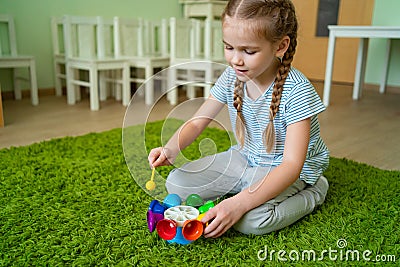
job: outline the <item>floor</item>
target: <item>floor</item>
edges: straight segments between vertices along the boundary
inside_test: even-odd
[[[66,96],[59,97],[53,96],[41,96],[39,105],[35,107],[31,105],[28,98],[19,101],[3,99],[3,106],[5,127],[0,129],[0,148],[8,148],[12,146],[20,146],[51,139],[67,136],[77,136],[92,132],[99,132],[128,125],[141,124],[151,121],[174,117],[186,120],[191,116],[202,101],[200,98],[188,101],[182,93],[178,106],[170,106],[165,98],[161,98],[152,106],[145,106],[143,96],[135,94],[129,108],[123,107],[121,103],[111,98],[101,103],[100,111],[90,111],[88,98],[84,96],[81,102],[71,106],[66,103]],[[394,93],[380,94],[374,90],[364,90],[362,98],[358,101],[351,100],[352,89],[350,85],[334,84],[332,88],[331,103],[327,110],[319,115],[322,136],[330,150],[332,157],[346,158],[378,167],[382,169],[395,170],[400,170],[400,94]],[[227,113],[225,109],[217,118],[214,126],[225,127],[230,130]],[[317,92],[322,96],[323,82],[314,82]]]

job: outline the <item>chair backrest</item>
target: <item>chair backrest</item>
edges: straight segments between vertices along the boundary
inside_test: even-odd
[[[169,51],[168,47],[169,43],[168,36],[169,36],[168,31],[168,25],[166,19],[159,20],[144,20],[143,23],[143,43],[142,41],[144,55],[153,56],[161,56],[165,57],[169,55]]]
[[[220,20],[216,20],[206,19],[205,24],[205,59],[220,62],[224,62],[224,49],[222,31],[222,23]]]
[[[178,19],[173,16],[170,20],[170,57],[172,61],[179,59],[185,59],[189,60],[194,59],[200,59],[204,58],[204,22],[199,20],[191,19]]]
[[[97,17],[88,17],[68,16],[64,16],[64,29],[65,51],[67,57],[92,58],[96,58],[96,33]]]
[[[144,55],[143,46],[143,19],[139,18],[126,18],[114,17],[114,39],[115,53],[116,57],[140,57]]]
[[[145,20],[141,18],[126,18],[114,17],[114,39],[115,53],[117,57],[123,56],[132,57],[149,57],[168,56],[168,26],[165,19],[157,20]]]
[[[14,21],[12,16],[7,14],[0,14],[0,56],[18,56],[16,40],[15,26]]]
[[[217,20],[206,19],[205,21],[194,19],[181,19],[171,18],[170,21],[171,35],[170,46],[171,62],[176,59],[199,60],[206,60],[222,62],[224,61],[224,52],[222,38],[222,26],[221,21]]]
[[[65,50],[63,30],[63,18],[61,17],[51,17],[51,28],[52,38],[53,54],[56,55],[61,55],[59,56],[65,55]]]
[[[100,59],[101,58],[110,58],[115,57],[114,39],[113,36],[114,27],[113,20],[108,18],[98,17],[98,29],[97,34],[100,35],[97,39],[98,45],[101,47],[98,47],[98,51]]]
[[[113,22],[100,16],[95,17],[65,16],[63,16],[63,25],[65,45],[65,52],[67,57],[74,57],[92,59],[99,59],[114,56],[113,37],[112,39],[113,31]]]

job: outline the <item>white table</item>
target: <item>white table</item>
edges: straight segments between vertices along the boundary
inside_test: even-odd
[[[326,107],[329,105],[330,94],[335,50],[335,42],[337,37],[352,38],[360,38],[357,59],[353,91],[353,99],[356,100],[361,96],[362,87],[364,80],[367,54],[368,50],[369,38],[383,38],[387,39],[386,52],[384,59],[385,61],[384,66],[382,69],[382,73],[379,92],[384,94],[386,86],[390,57],[391,43],[392,39],[400,39],[400,27],[382,26],[328,26],[329,32],[329,39],[325,78],[323,97],[323,101]]]
[[[227,0],[181,0],[179,1],[184,7],[184,16],[187,18],[206,17],[204,18],[211,19],[220,18],[223,11],[228,2]]]

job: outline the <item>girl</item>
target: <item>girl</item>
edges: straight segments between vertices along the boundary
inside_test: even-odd
[[[166,186],[169,193],[177,193],[183,200],[190,194],[196,193],[205,199],[215,199],[227,193],[234,195],[222,201],[206,213],[202,220],[209,223],[204,232],[205,237],[219,237],[233,226],[238,231],[248,234],[263,234],[286,227],[313,211],[316,206],[322,204],[328,191],[328,181],[321,175],[329,163],[329,152],[321,138],[317,114],[322,112],[325,108],[312,85],[303,74],[291,66],[297,43],[297,21],[293,4],[288,0],[230,0],[222,16],[223,41],[225,46],[225,57],[230,66],[223,73],[211,90],[211,95],[188,122],[179,129],[165,146],[152,149],[148,157],[150,165],[154,167],[173,163],[178,153],[196,139],[224,106],[228,105],[231,122],[238,144],[227,151],[210,156],[185,164],[182,168],[172,170],[167,179]]]

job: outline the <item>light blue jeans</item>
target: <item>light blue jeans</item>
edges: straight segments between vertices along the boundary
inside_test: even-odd
[[[247,164],[247,159],[236,150],[231,150],[206,157],[187,163],[181,167],[171,171],[166,182],[167,192],[177,194],[184,200],[191,194],[198,194],[205,200],[214,200],[228,194],[235,194],[245,190],[258,190],[251,185],[265,177],[267,173],[271,171],[271,167],[252,167]],[[240,232],[247,234],[263,234],[278,230],[291,224],[313,211],[316,206],[320,205],[324,202],[329,186],[325,177],[321,176],[315,185],[311,186],[300,180],[299,179],[278,196],[255,208],[246,213],[233,227]]]

